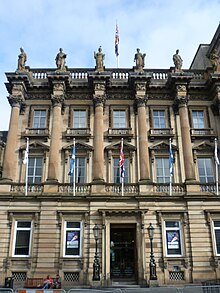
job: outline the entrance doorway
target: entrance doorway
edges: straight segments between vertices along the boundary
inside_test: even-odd
[[[136,224],[125,225],[111,224],[110,229],[110,271],[111,279],[117,281],[121,280],[123,281],[127,280],[132,281],[136,280],[137,269],[136,242]]]

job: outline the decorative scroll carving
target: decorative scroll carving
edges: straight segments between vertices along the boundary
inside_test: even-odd
[[[136,86],[136,91],[145,91],[146,89],[146,84],[144,83],[137,83]]]
[[[54,91],[64,91],[65,89],[65,84],[63,83],[54,83],[53,88]]]

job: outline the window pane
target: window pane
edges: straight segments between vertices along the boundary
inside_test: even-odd
[[[80,255],[80,231],[77,231],[73,229],[71,230],[66,231],[66,238],[65,251],[65,255],[78,256]]]
[[[32,126],[34,128],[45,128],[46,126],[46,110],[35,110],[34,113],[33,121]]]
[[[165,112],[165,111],[154,110],[153,113],[153,118],[154,128],[166,128]]]
[[[41,157],[29,157],[28,172],[28,182],[31,183],[41,183],[42,179],[42,174],[43,158]]]
[[[67,222],[67,228],[80,228],[80,222]]]
[[[84,157],[77,157],[75,160],[75,182],[78,183],[85,183],[86,181],[86,158]],[[74,171],[71,177],[70,175],[70,182],[72,183],[73,181]]]
[[[126,111],[122,110],[114,110],[113,113],[113,128],[126,128]]]
[[[192,111],[193,123],[193,127],[196,128],[205,128],[204,117],[204,112],[202,111]]]
[[[113,158],[113,177],[114,175],[113,182],[116,183],[121,183],[121,175],[119,163],[119,157],[117,158]],[[125,158],[124,161],[124,170],[125,168],[124,177],[124,183],[129,183],[129,162],[128,158]]]
[[[157,182],[160,183],[169,183],[170,179],[169,166],[169,158],[156,158],[156,174]]]
[[[167,228],[172,228],[170,227],[174,228],[178,228],[177,227],[179,228],[179,222],[175,221],[166,221],[165,225],[166,225]]]
[[[201,183],[213,183],[214,181],[214,174],[212,160],[211,158],[198,158],[198,168],[200,180]]]
[[[25,222],[27,221],[21,221],[17,222],[17,228],[31,228],[31,222],[29,221]]]
[[[214,227],[220,227],[220,221],[214,221]]]
[[[220,229],[216,230],[215,231],[215,236],[216,246],[216,250],[217,254],[220,254]]]
[[[73,127],[76,128],[85,128],[87,127],[86,122],[86,110],[74,110],[73,115]]]
[[[180,236],[180,232],[179,230],[173,231],[175,230],[169,230],[169,228],[166,232],[167,247],[167,251],[168,255],[181,255],[181,245]]]

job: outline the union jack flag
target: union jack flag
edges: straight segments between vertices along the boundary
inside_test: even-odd
[[[119,54],[118,48],[119,42],[119,33],[118,26],[116,23],[115,41],[115,53],[117,57]]]
[[[120,168],[120,177],[123,178],[124,178],[125,172],[124,164],[124,160],[123,145],[123,138],[121,141],[120,156],[119,164]]]

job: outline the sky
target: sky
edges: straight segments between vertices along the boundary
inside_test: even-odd
[[[67,54],[66,65],[70,68],[95,68],[94,52],[101,46],[105,57],[104,63],[106,68],[117,68],[117,62],[114,49],[116,21],[119,28],[119,53],[118,64],[120,68],[131,68],[135,65],[133,61],[136,51],[139,47],[142,53],[146,53],[145,68],[158,69],[162,68],[167,69],[173,66],[172,56],[178,48],[183,61],[183,69],[188,69],[198,48],[199,44],[210,44],[220,20],[220,0],[95,0],[0,0],[0,38],[1,42],[0,51],[0,130],[8,130],[11,109],[7,99],[8,94],[5,87],[6,77],[4,72],[14,72],[17,67],[17,60],[20,52],[19,48],[23,47],[27,55],[26,67],[35,68],[56,68],[55,59],[60,47]]]

